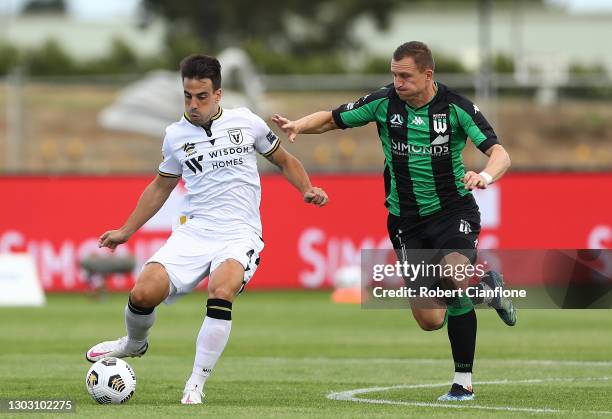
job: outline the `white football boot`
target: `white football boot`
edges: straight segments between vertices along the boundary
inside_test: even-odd
[[[186,386],[183,392],[183,395],[181,401],[182,404],[201,404],[203,399],[205,396],[197,385],[193,385],[189,386]]]
[[[128,340],[127,335],[114,341],[107,341],[97,344],[87,351],[86,355],[86,359],[92,363],[104,358],[109,357],[123,358],[128,357],[140,357],[145,354],[148,348],[148,344],[146,341],[138,350],[132,350],[127,347]]]

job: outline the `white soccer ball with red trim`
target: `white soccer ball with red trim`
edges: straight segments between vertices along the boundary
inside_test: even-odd
[[[134,371],[126,362],[121,359],[112,357],[108,357],[95,362],[91,367],[87,373],[85,383],[88,392],[94,400],[101,404],[120,404],[125,403],[130,400],[135,391],[136,385],[136,377]]]

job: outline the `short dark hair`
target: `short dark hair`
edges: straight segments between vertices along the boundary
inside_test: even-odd
[[[419,41],[411,41],[403,44],[396,48],[393,54],[393,60],[398,61],[406,57],[411,57],[420,71],[424,71],[427,69],[435,70],[435,64],[432,53],[428,46],[424,43]]]
[[[216,58],[209,56],[197,54],[193,54],[186,57],[181,61],[180,65],[181,75],[182,79],[186,78],[195,79],[205,79],[207,78],[211,80],[214,90],[218,90],[221,86],[221,66],[219,62]]]

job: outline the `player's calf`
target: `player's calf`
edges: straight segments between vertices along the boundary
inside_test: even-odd
[[[100,359],[111,356],[119,358],[132,357],[139,357],[145,354],[148,348],[148,344],[147,340],[149,329],[153,326],[156,317],[154,307],[142,307],[134,304],[131,294],[125,309],[125,322],[128,335],[116,340],[102,342],[89,349],[86,354],[86,359],[91,362],[95,362]]]
[[[168,297],[170,290],[170,282],[168,274],[164,266],[159,263],[153,262],[146,264],[136,283],[130,293],[130,301],[134,306],[146,308],[153,308],[162,303]]]

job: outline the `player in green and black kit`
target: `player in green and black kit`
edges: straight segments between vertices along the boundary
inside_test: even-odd
[[[277,114],[272,119],[288,136],[292,142],[299,133],[322,133],[333,129],[359,127],[371,122],[376,123],[385,158],[384,174],[389,236],[398,255],[404,255],[408,249],[443,249],[440,255],[445,265],[466,265],[475,260],[478,235],[480,231],[480,213],[471,192],[475,188],[484,189],[503,175],[510,165],[509,156],[498,140],[495,133],[476,105],[433,79],[434,61],[430,50],[424,43],[413,41],[399,46],[394,53],[391,63],[393,83],[332,111],[320,111],[293,122]],[[499,298],[475,301],[465,297],[441,303],[437,301],[428,307],[411,301],[413,315],[423,330],[438,330],[448,321],[448,333],[455,365],[455,374],[451,390],[438,400],[470,400],[474,398],[471,380],[476,338],[476,316],[472,304],[485,302],[494,307],[504,322],[512,327],[516,322],[516,312],[510,299]],[[468,137],[489,158],[485,169],[479,173],[465,170],[461,154]],[[488,272],[477,286],[483,289],[503,287],[503,282],[498,273]],[[450,286],[466,288],[465,282],[452,281]],[[437,285],[443,288],[443,283],[449,279],[441,278]]]

